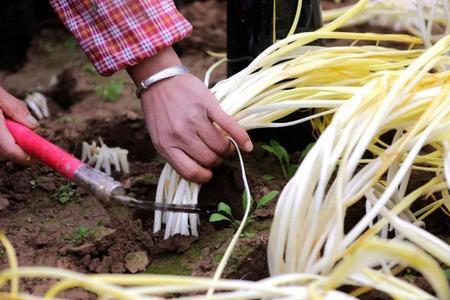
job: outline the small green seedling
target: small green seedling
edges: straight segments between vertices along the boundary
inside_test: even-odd
[[[450,268],[445,270],[444,269],[444,273],[448,281],[449,279],[450,281]]]
[[[262,148],[270,153],[271,153],[276,156],[280,163],[282,170],[283,173],[286,179],[290,179],[295,173],[298,167],[298,165],[294,164],[291,163],[291,159],[289,154],[286,149],[282,146],[275,140],[270,140],[269,145],[263,145]]]
[[[217,210],[218,212],[211,215],[209,220],[211,223],[216,222],[225,221],[233,225],[233,227],[238,227],[240,223],[240,221],[234,219],[231,209],[231,207],[227,204],[223,202],[219,202]]]
[[[272,200],[276,198],[276,197],[279,193],[279,191],[273,190],[265,195],[256,203],[256,207],[258,208],[263,207],[269,204]]]
[[[74,191],[74,184],[72,183],[68,183],[64,185],[63,185],[59,188],[57,193],[55,195],[56,199],[61,203],[64,204],[71,201],[79,198],[79,194]]]
[[[232,213],[231,208],[229,205],[223,202],[219,202],[217,210],[219,212],[211,214],[209,221],[212,223],[216,222],[225,221],[231,224],[234,228],[238,228],[242,221],[235,219]],[[272,191],[267,194],[263,196],[260,200],[256,202],[256,208],[264,207],[270,203],[279,193],[279,191]],[[247,198],[245,190],[242,195],[243,207],[245,211],[247,207]],[[255,217],[256,217],[253,213],[254,210],[251,208],[249,217],[246,225],[254,221]]]
[[[270,175],[271,174],[267,174],[261,177],[263,178],[263,179],[267,181],[270,181],[274,179],[274,176]]]
[[[90,236],[92,232],[91,231],[90,229],[82,225],[74,232],[73,236],[73,240],[76,241],[78,241],[86,238]]]
[[[117,101],[120,96],[122,95],[123,89],[123,84],[121,81],[117,80],[112,80],[107,83],[106,84],[97,86],[96,91],[97,96],[101,97],[103,99],[108,102],[113,102]]]
[[[316,144],[314,143],[309,143],[301,153],[300,156],[300,160],[303,160],[309,152],[313,147]]]

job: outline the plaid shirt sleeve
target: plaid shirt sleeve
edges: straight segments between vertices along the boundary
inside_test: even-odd
[[[65,25],[75,37],[88,57],[95,66],[99,73],[103,75],[110,75],[119,70],[138,63],[145,58],[154,55],[159,51],[185,38],[192,33],[192,25],[180,14],[171,0],[49,0],[52,6]]]

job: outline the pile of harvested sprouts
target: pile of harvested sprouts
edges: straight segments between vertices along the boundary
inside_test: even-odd
[[[94,166],[95,169],[103,170],[106,174],[111,175],[111,166],[113,166],[117,172],[129,173],[128,150],[117,147],[111,148],[106,145],[100,137],[99,140],[99,146],[95,140],[90,144],[86,142],[82,142],[82,161],[87,163],[89,165]]]

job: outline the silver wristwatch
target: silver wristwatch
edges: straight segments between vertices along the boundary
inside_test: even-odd
[[[138,86],[136,91],[136,95],[139,99],[142,92],[147,89],[152,85],[164,79],[170,78],[178,75],[185,74],[190,72],[188,68],[182,65],[178,65],[176,66],[172,66],[164,69],[154,74],[141,82]]]

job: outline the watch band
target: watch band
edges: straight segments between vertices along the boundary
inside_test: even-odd
[[[136,91],[136,95],[139,99],[142,92],[147,89],[152,85],[164,79],[170,78],[178,75],[185,74],[190,72],[188,68],[182,65],[175,65],[177,66],[172,66],[164,69],[152,75],[146,79],[142,81],[141,82],[138,86]]]

